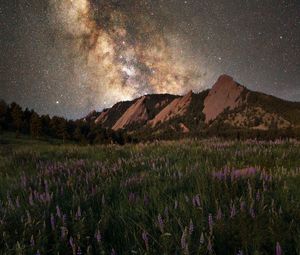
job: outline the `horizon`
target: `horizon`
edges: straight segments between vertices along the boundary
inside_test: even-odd
[[[122,101],[119,101],[114,103],[110,106],[97,110],[99,109],[93,109],[90,111],[76,118],[70,118],[67,116],[51,114],[46,112],[42,113],[33,108],[19,104],[19,102],[15,101],[11,101],[9,102],[1,98],[0,97],[0,101],[2,100],[6,103],[8,104],[15,103],[21,106],[23,110],[27,109],[31,111],[32,110],[40,115],[49,115],[51,118],[55,116],[64,118],[67,120],[72,120],[74,121],[82,119],[86,117],[90,114],[94,112],[100,113],[108,109],[112,108],[115,104],[123,102],[129,102],[134,101],[144,96],[159,95],[171,95],[175,96],[182,97],[190,92],[194,94],[198,94],[203,92],[207,90],[211,90],[212,88],[221,76],[228,76],[232,78],[237,84],[241,85],[247,89],[253,92],[257,92],[260,93],[280,99],[286,101],[294,103],[300,103],[300,99],[299,101],[288,100],[284,98],[274,95],[265,93],[261,91],[249,89],[247,85],[243,84],[242,84],[233,77],[227,74],[221,74],[211,86],[200,91],[195,91],[191,90],[183,94],[160,93],[154,93],[144,94],[134,98]]]

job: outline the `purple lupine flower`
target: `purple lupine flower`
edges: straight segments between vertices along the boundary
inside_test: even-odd
[[[278,241],[276,244],[276,255],[282,255],[282,250],[280,245]]]
[[[81,209],[79,205],[76,213],[76,218],[79,219],[80,219],[82,214],[81,213]]]
[[[114,248],[112,248],[111,253],[111,255],[116,255],[116,250],[115,252]]]
[[[234,204],[231,205],[230,218],[232,218],[236,215],[236,211],[235,206]]]
[[[54,232],[55,229],[55,219],[53,214],[51,213],[50,219],[51,227]]]
[[[59,218],[61,218],[61,211],[58,205],[56,207],[56,213]]]
[[[100,243],[102,239],[101,233],[99,229],[98,229],[96,233],[95,232],[95,237],[98,243]]]
[[[242,250],[239,250],[237,254],[238,255],[243,255],[244,254]]]
[[[72,235],[69,240],[69,243],[73,250],[75,249],[75,245],[72,237]]]
[[[158,216],[158,224],[159,228],[162,233],[164,232],[164,223],[162,218],[160,214]]]
[[[188,254],[188,250],[187,235],[187,228],[185,228],[182,234],[181,241],[181,247],[184,253],[184,254]]]
[[[36,255],[41,255],[39,250],[37,250]]]
[[[77,255],[82,255],[81,248],[79,246],[77,250]]]
[[[35,246],[35,241],[33,236],[32,234],[30,241],[30,243],[31,247]]]
[[[201,203],[200,202],[200,196],[198,193],[195,197],[196,206],[200,207]]]
[[[243,212],[245,208],[245,203],[246,202],[242,201],[240,203],[240,211]]]
[[[142,234],[142,239],[143,239],[147,252],[149,249],[149,244],[148,233],[144,230]]]
[[[256,200],[259,201],[260,199],[260,194],[259,189],[256,194]]]

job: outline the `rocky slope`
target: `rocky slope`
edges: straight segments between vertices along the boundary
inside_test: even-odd
[[[93,121],[100,126],[116,130],[126,129],[132,132],[140,130],[144,132],[151,132],[155,133],[169,130],[184,133],[195,132],[222,125],[233,128],[259,130],[296,128],[300,126],[300,103],[287,101],[261,93],[251,91],[238,83],[231,77],[227,75],[221,75],[211,89],[200,93],[194,93],[191,91],[185,95],[179,96],[166,94],[148,95],[138,98],[132,101],[120,102],[114,105],[112,108],[106,109],[100,113],[95,112],[87,117],[87,121]]]

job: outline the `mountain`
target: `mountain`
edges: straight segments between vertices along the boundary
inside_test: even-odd
[[[102,127],[115,130],[126,130],[131,133],[148,134],[150,137],[159,135],[163,133],[173,133],[182,134],[202,132],[212,130],[247,130],[284,130],[300,128],[300,102],[291,102],[258,92],[252,91],[237,82],[231,77],[227,75],[221,75],[211,89],[196,93],[190,92],[182,96],[166,94],[158,94],[146,95],[131,101],[119,102],[112,107],[101,112],[94,112],[85,118],[86,120],[93,122]]]

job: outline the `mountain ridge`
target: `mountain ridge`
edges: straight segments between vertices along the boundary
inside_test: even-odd
[[[178,132],[186,133],[193,131],[208,129],[218,126],[222,126],[240,129],[264,130],[296,128],[300,127],[300,102],[292,102],[259,92],[253,91],[235,81],[232,77],[224,74],[220,76],[212,88],[198,93],[190,91],[186,94],[181,96],[168,94],[155,94],[145,95],[131,101],[119,102],[110,108],[96,114],[93,121],[97,125],[114,130],[126,130],[133,132],[140,130],[150,131],[154,133],[171,130]]]

